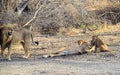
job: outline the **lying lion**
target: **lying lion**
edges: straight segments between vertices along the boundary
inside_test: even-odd
[[[87,53],[87,52],[90,48],[89,49],[89,44],[83,40],[78,40],[78,41],[74,43],[76,43],[80,46],[75,49],[77,50],[72,50],[65,47],[62,48],[57,51],[58,52],[47,54],[48,55],[43,55],[44,58],[51,57],[60,56],[64,56],[74,54],[83,54]]]

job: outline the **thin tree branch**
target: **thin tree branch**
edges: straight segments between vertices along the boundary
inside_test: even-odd
[[[18,7],[18,16],[20,16],[23,11],[28,4],[29,0],[25,1]]]
[[[27,23],[23,25],[23,27],[28,26],[28,24],[32,22],[36,17],[38,13],[43,6],[42,4],[37,10],[34,15],[32,19],[30,19]],[[38,3],[40,3],[39,1]]]

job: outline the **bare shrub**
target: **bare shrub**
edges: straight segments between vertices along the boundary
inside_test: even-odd
[[[106,21],[109,23],[116,24],[120,22],[120,7],[119,9],[120,4],[119,6],[109,6],[99,10],[95,10],[96,15],[98,15],[98,16],[101,20]]]
[[[119,0],[29,0],[29,1],[25,8],[22,12],[20,16],[17,15],[18,12],[17,13],[16,9],[18,10],[18,7],[23,5],[20,5],[25,1],[23,0],[17,0],[19,1],[11,0],[3,0],[1,1],[0,2],[0,7],[1,5],[0,11],[1,15],[0,16],[1,20],[5,22],[3,23],[13,23],[15,22],[19,24],[19,26],[22,26],[30,20],[34,15],[36,11],[40,8],[41,8],[34,20],[33,19],[31,23],[30,21],[28,28],[32,25],[32,29],[35,30],[34,28],[38,27],[38,31],[39,31],[43,34],[57,34],[55,33],[59,32],[59,27],[63,27],[67,29],[67,28],[71,27],[80,28],[82,23],[85,23],[85,25],[91,27],[96,24],[99,26],[100,26],[106,22],[106,21],[109,23],[116,24],[120,22],[120,4]],[[4,6],[4,7],[2,6],[3,4]],[[28,8],[29,10],[26,9]]]

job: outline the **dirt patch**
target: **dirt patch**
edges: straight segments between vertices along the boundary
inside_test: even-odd
[[[119,38],[120,34],[120,30],[117,31],[111,31],[105,32],[100,34],[100,38],[105,42],[107,43],[110,50],[110,52],[93,53],[81,54],[76,54],[64,56],[55,57],[51,58],[43,58],[42,55],[45,54],[55,52],[61,48],[66,46],[68,48],[66,49],[74,50],[78,47],[77,44],[73,43],[77,40],[82,39],[88,41],[91,39],[91,35],[87,34],[85,34],[77,36],[52,36],[46,37],[44,36],[36,37],[35,40],[39,40],[40,44],[39,46],[33,46],[32,44],[31,57],[27,60],[22,58],[23,53],[24,55],[24,51],[19,45],[19,50],[16,46],[16,48],[13,48],[12,55],[12,61],[2,60],[0,56],[0,75],[99,75],[119,75],[120,73],[120,40]],[[6,52],[7,54],[7,51]]]

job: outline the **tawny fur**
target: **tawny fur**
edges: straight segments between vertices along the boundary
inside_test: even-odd
[[[33,41],[32,32],[24,28],[15,30],[11,29],[13,28],[7,27],[4,27],[0,28],[0,37],[1,35],[0,39],[1,51],[2,58],[4,55],[4,51],[7,47],[8,49],[8,60],[11,60],[11,45],[17,43],[23,44],[22,45],[25,51],[25,55],[24,58],[28,58],[30,54],[29,49],[30,51],[30,39],[32,39],[32,42],[35,44]]]
[[[108,52],[109,51],[108,46],[97,36],[99,35],[95,35],[91,37],[93,38],[92,39],[90,43],[92,48],[93,47],[95,48],[90,51],[92,52]]]
[[[74,43],[76,43],[80,46],[79,49],[80,50],[73,50],[66,48],[68,47],[63,47],[58,50],[57,52],[44,55],[42,56],[45,58],[50,57],[61,56],[65,55],[78,54],[80,53],[81,54],[87,53],[87,49],[88,51],[89,49],[88,43],[83,40],[79,40]]]

